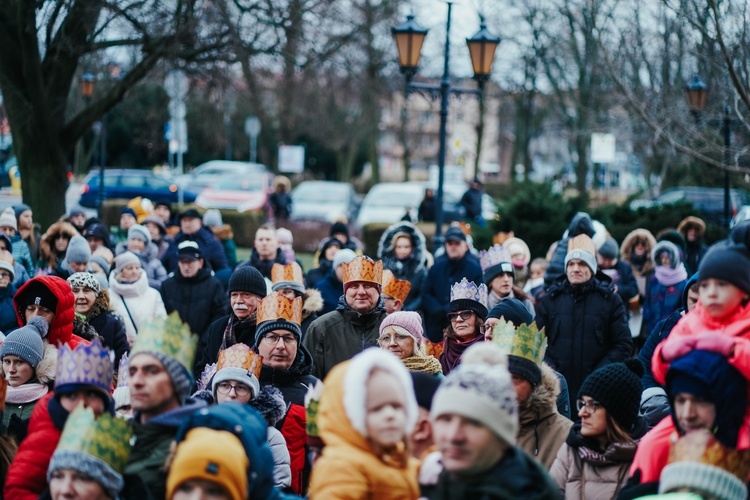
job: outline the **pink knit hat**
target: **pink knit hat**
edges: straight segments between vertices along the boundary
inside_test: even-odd
[[[382,334],[386,327],[391,326],[397,326],[402,328],[418,342],[421,343],[423,336],[423,329],[421,316],[417,313],[412,311],[399,311],[387,315],[380,325],[379,333]]]

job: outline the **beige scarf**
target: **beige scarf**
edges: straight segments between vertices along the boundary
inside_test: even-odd
[[[433,375],[442,374],[442,368],[440,362],[432,356],[414,356],[408,357],[402,360],[407,369],[412,372],[420,372]]]

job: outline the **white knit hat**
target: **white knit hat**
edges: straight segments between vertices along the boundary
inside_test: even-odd
[[[11,227],[17,230],[17,221],[15,216],[15,212],[12,207],[7,207],[0,215],[0,227]]]
[[[664,468],[661,474],[659,482],[659,493],[663,494],[684,488],[724,500],[745,500],[747,496],[747,488],[740,479],[729,472],[722,469],[705,463],[691,462],[673,462]]]

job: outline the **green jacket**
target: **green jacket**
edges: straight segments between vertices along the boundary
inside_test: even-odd
[[[5,408],[2,413],[2,424],[5,429],[7,429],[13,415],[17,415],[27,426],[34,408],[39,400],[37,400],[26,403],[6,403]]]

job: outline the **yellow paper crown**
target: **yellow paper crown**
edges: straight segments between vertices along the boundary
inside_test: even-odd
[[[257,354],[248,346],[242,343],[237,343],[232,346],[220,351],[218,355],[218,360],[216,368],[217,372],[224,368],[232,367],[241,369],[254,374],[259,379],[262,365],[262,356]]]
[[[390,270],[383,270],[382,292],[404,303],[411,290],[411,283],[407,280],[398,280]]]
[[[130,440],[132,436],[132,429],[126,421],[105,413],[96,419],[92,410],[79,405],[68,417],[58,444],[56,451],[65,451],[83,453],[100,460],[107,464],[118,473],[122,474],[127,462],[130,451]]]
[[[568,248],[567,252],[569,253],[575,250],[581,250],[586,252],[594,256],[596,255],[596,248],[595,244],[592,239],[588,235],[584,234],[579,235],[570,239],[568,243]]]
[[[723,446],[708,430],[691,432],[682,437],[671,446],[669,457],[669,463],[680,462],[696,462],[720,468],[732,474],[745,482],[750,474],[750,450],[739,451]]]
[[[261,300],[257,308],[257,324],[267,321],[282,319],[300,325],[302,320],[302,313],[303,301],[301,297],[291,299],[278,292],[273,292]]]
[[[367,256],[358,256],[349,263],[343,262],[343,284],[351,282],[361,281],[374,283],[380,285],[382,284],[383,270],[383,265],[382,261],[375,262]]]
[[[285,282],[293,282],[303,284],[304,282],[302,269],[298,263],[293,262],[290,264],[284,265],[276,263],[273,266],[271,270],[271,279],[272,283]]]
[[[148,322],[140,329],[135,343],[130,352],[131,360],[137,353],[160,354],[173,358],[191,373],[197,344],[198,337],[193,335],[188,324],[182,322],[178,312],[174,311],[166,318],[156,318]]]
[[[492,341],[501,347],[506,353],[534,362],[537,366],[541,366],[545,355],[548,343],[544,330],[539,331],[534,321],[530,325],[522,324],[516,329],[513,323],[500,318],[498,322],[494,325],[492,333]]]

